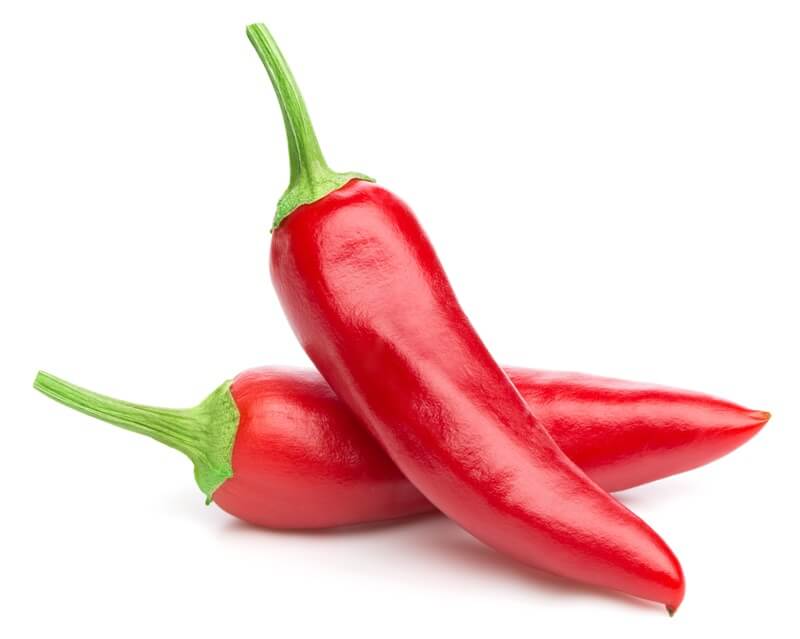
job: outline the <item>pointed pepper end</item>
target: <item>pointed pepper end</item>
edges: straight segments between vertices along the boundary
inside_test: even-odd
[[[771,413],[767,411],[753,411],[751,414],[756,421],[760,422],[760,426],[765,425],[771,418]]]

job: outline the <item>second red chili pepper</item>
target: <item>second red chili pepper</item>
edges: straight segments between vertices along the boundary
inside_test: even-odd
[[[94,393],[40,371],[33,386],[58,402],[100,419],[149,436],[187,454],[193,463],[198,484],[208,498],[230,514],[254,524],[275,528],[315,528],[348,525],[392,519],[430,510],[434,508],[404,477],[373,438],[358,423],[316,372],[264,367],[243,372],[211,394],[203,403],[192,409],[162,409],[130,403]],[[770,416],[765,412],[748,410],[730,402],[689,391],[573,373],[506,368],[508,376],[563,451],[606,490],[623,489],[693,468],[730,452],[756,434]]]
[[[680,605],[685,589],[681,565],[661,538],[644,522],[598,487],[560,450],[528,408],[501,368],[495,363],[461,309],[433,249],[410,209],[391,193],[354,174],[336,174],[326,166],[297,86],[274,40],[263,25],[251,25],[247,32],[270,76],[284,116],[291,163],[290,186],[278,205],[272,242],[271,271],[275,289],[298,340],[337,395],[378,440],[406,477],[438,508],[484,542],[513,557],[547,571],[664,603],[671,613]],[[503,219],[495,216],[495,234],[503,233]]]

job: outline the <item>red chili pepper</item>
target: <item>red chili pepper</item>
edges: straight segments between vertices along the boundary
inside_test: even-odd
[[[391,193],[354,174],[335,174],[325,163],[298,89],[274,40],[263,25],[252,25],[246,30],[269,74],[284,115],[292,170],[289,188],[278,204],[271,249],[271,279],[298,340],[336,394],[377,439],[405,476],[440,510],[485,543],[528,564],[560,575],[661,602],[673,613],[683,599],[685,584],[680,564],[663,540],[644,522],[597,486],[558,448],[485,347],[460,308],[431,244],[408,206]],[[503,233],[502,220],[495,216],[496,234]]]
[[[431,510],[433,506],[407,481],[374,439],[365,431],[316,372],[261,368],[247,371],[222,386],[197,408],[185,410],[160,409],[123,402],[88,391],[43,372],[38,374],[34,386],[49,397],[88,414],[124,428],[149,435],[189,455],[195,465],[199,485],[208,498],[235,517],[270,528],[314,528],[347,525],[393,519]],[[607,490],[623,489],[693,468],[725,455],[752,437],[767,421],[769,413],[748,410],[729,402],[694,392],[580,374],[506,368],[507,374],[559,446],[594,479]]]

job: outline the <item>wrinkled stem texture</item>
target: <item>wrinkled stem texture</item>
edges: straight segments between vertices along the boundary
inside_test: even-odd
[[[214,491],[228,478],[232,476],[231,459],[233,443],[239,419],[238,410],[230,393],[230,381],[223,384],[198,406],[188,409],[168,409],[145,406],[111,398],[77,386],[48,373],[39,371],[34,382],[34,388],[53,399],[78,411],[128,430],[148,436],[184,453],[194,464],[196,481],[207,497],[207,503],[211,500]]]
[[[302,96],[284,57],[266,26],[262,24],[254,24],[247,27],[246,33],[268,73],[280,105],[285,125],[290,162],[290,184],[278,204],[273,229],[287,216],[300,206],[316,201],[353,179],[373,180],[360,173],[337,173],[329,168],[322,153]]]

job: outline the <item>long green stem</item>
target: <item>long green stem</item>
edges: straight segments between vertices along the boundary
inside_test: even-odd
[[[148,436],[184,453],[194,464],[196,481],[210,503],[214,492],[225,480],[233,475],[231,463],[232,450],[239,419],[238,410],[230,393],[230,381],[221,385],[198,406],[188,409],[168,409],[145,406],[111,398],[77,386],[40,370],[34,381],[34,388],[55,400],[78,411],[131,431]]]
[[[247,27],[246,33],[268,73],[280,105],[285,125],[290,161],[290,184],[279,202],[272,229],[276,228],[282,220],[298,207],[318,200],[353,179],[374,180],[360,173],[337,173],[329,168],[322,153],[302,96],[291,72],[277,44],[264,24],[252,24]]]

